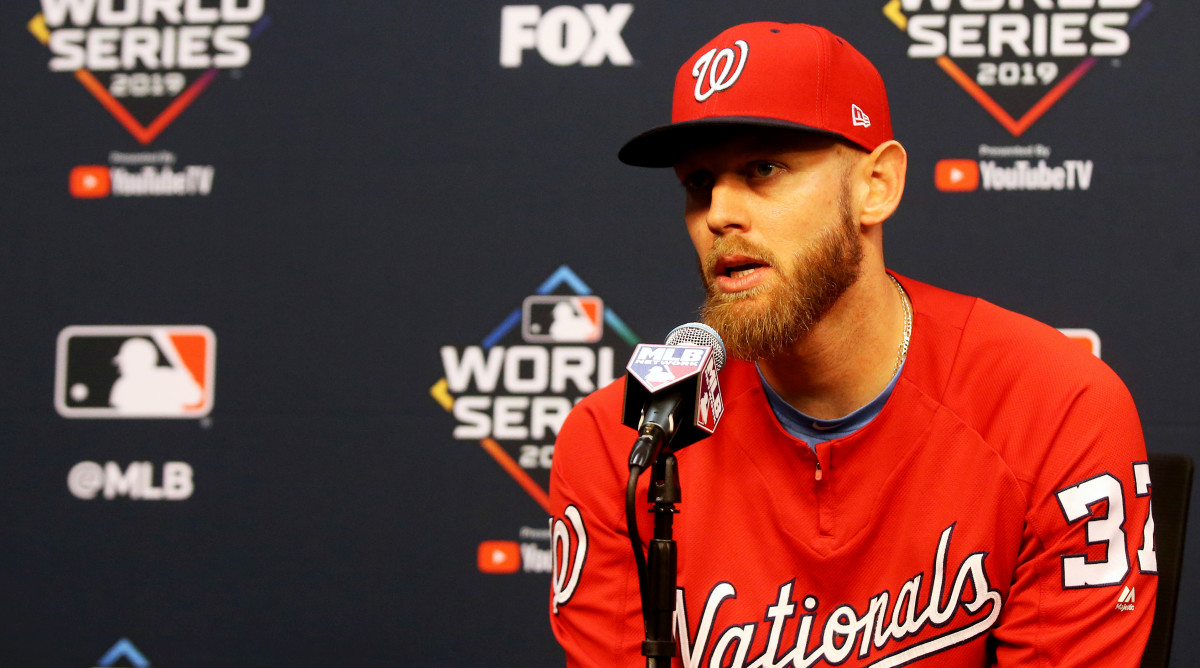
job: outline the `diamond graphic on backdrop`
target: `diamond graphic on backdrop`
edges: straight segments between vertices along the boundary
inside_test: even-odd
[[[209,328],[201,326],[69,326],[58,336],[55,405],[60,415],[69,418],[199,418],[210,414],[213,403],[215,351],[215,336]]]
[[[431,396],[455,418],[454,439],[477,442],[540,506],[549,511],[547,488],[556,434],[577,400],[620,377],[620,369],[638,338],[569,267],[562,265],[478,345],[444,346],[440,350],[445,376],[430,388]]]
[[[152,665],[129,639],[122,638],[107,651],[97,662],[97,667],[106,668],[125,664],[117,664],[122,660],[134,668],[148,668]]]
[[[221,70],[235,70],[248,65],[251,55],[250,44],[271,24],[264,12],[265,0],[248,0],[244,3],[220,3],[219,7],[189,2],[182,9],[179,2],[158,4],[126,2],[118,10],[113,3],[61,1],[43,3],[43,13],[36,14],[26,25],[29,32],[53,53],[48,68],[55,72],[70,72],[141,145],[150,144],[214,81]]]
[[[1124,56],[1130,47],[1130,31],[1154,9],[1150,0],[1127,0],[1115,9],[1101,7],[1098,11],[1046,10],[1043,2],[995,3],[997,10],[962,9],[959,0],[890,0],[883,6],[883,14],[912,40],[907,53],[910,59],[931,59],[1015,137],[1024,133],[1102,59]]]

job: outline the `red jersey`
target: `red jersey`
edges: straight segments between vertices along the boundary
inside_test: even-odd
[[[785,432],[770,408],[754,365],[732,359],[719,376],[726,409],[715,435],[677,452],[682,498],[673,526],[679,554],[674,666],[759,668],[825,666],[1138,666],[1152,620],[1157,578],[1145,447],[1136,409],[1124,385],[1106,365],[1050,327],[978,300],[901,278],[915,310],[911,344],[900,378],[881,413],[861,430],[813,448]],[[551,478],[554,565],[550,606],[552,627],[572,666],[645,666],[638,580],[623,518],[628,456],[636,433],[621,424],[621,380],[584,399],[568,417],[558,437]],[[650,541],[653,523],[649,513],[639,513],[642,542]],[[648,474],[637,497],[645,504]]]

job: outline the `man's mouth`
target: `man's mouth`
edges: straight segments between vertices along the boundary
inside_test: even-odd
[[[764,265],[757,263],[745,263],[734,266],[726,267],[724,271],[724,275],[733,278],[739,278],[751,274],[758,268],[764,266]]]
[[[714,272],[716,284],[722,292],[731,293],[740,292],[756,286],[764,279],[770,265],[760,260],[742,255],[736,256],[727,256],[720,258],[714,268]]]

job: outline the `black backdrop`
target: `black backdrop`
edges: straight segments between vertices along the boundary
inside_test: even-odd
[[[973,55],[971,42],[986,45],[990,13],[949,8],[984,33],[938,60],[908,55],[913,39],[892,19],[940,14],[941,1],[819,0],[644,2],[511,11],[498,2],[225,2],[253,19],[168,16],[119,27],[87,1],[21,0],[0,5],[2,192],[0,199],[0,487],[3,605],[0,662],[13,665],[559,665],[562,659],[546,623],[549,542],[541,504],[555,411],[587,388],[572,380],[536,387],[550,356],[622,364],[632,341],[660,339],[673,325],[693,319],[700,295],[672,175],[621,166],[614,154],[625,138],[667,119],[673,71],[686,56],[728,24],[763,19],[820,23],[847,37],[877,64],[889,86],[895,131],[911,158],[906,200],[887,226],[888,265],[915,278],[979,296],[1063,328],[1089,328],[1138,401],[1150,450],[1200,455],[1192,387],[1200,370],[1194,339],[1200,238],[1189,217],[1198,175],[1198,16],[1188,3],[1144,0],[1131,8],[1074,10],[1085,26],[1046,53]],[[168,338],[187,326],[208,327],[190,369],[207,396],[180,418],[131,417],[99,401],[99,415],[78,416],[64,375],[88,377],[75,349],[166,332],[158,368],[184,372]],[[582,294],[601,298],[603,337],[579,346],[538,339],[523,304],[533,294],[552,304]],[[1018,169],[1019,152],[1041,150],[1050,169],[1070,163],[1091,179],[1060,190],[995,190],[987,177],[968,193],[972,168]],[[211,71],[136,59],[120,64],[121,39],[177,39],[185,32],[239,63]],[[188,182],[195,194],[150,195],[136,188],[168,188],[164,165],[174,174],[212,174],[210,188]],[[1196,571],[1184,569],[1178,629],[1199,621]],[[501,350],[515,355],[489,390],[486,375],[462,376],[472,354],[481,365]],[[947,63],[978,83],[992,66],[1000,81],[975,96],[948,75]],[[597,65],[549,63],[551,59],[587,43],[602,57]],[[1185,632],[1175,641],[1175,665],[1200,662],[1200,644]],[[1018,136],[1001,121],[997,106],[1017,120],[1050,95]],[[1117,14],[1117,28],[1091,36],[1092,14]],[[29,23],[41,13],[60,35],[46,43]],[[500,65],[503,40],[523,55],[519,68]],[[94,62],[70,63],[94,39]],[[543,18],[542,52],[531,16]],[[115,11],[142,3],[99,1]],[[147,162],[159,182],[138,176]]]

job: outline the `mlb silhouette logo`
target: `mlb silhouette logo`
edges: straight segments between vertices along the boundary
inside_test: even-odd
[[[601,339],[603,332],[604,305],[602,299],[596,296],[560,295],[531,295],[524,300],[522,311],[522,333],[525,341],[533,343],[594,343]]]
[[[214,392],[215,336],[209,328],[202,326],[69,326],[58,336],[55,393],[55,407],[59,414],[68,418],[201,418],[211,413]]]
[[[1075,343],[1097,357],[1101,357],[1101,342],[1099,336],[1094,330],[1087,328],[1059,328],[1059,331],[1065,335]]]

